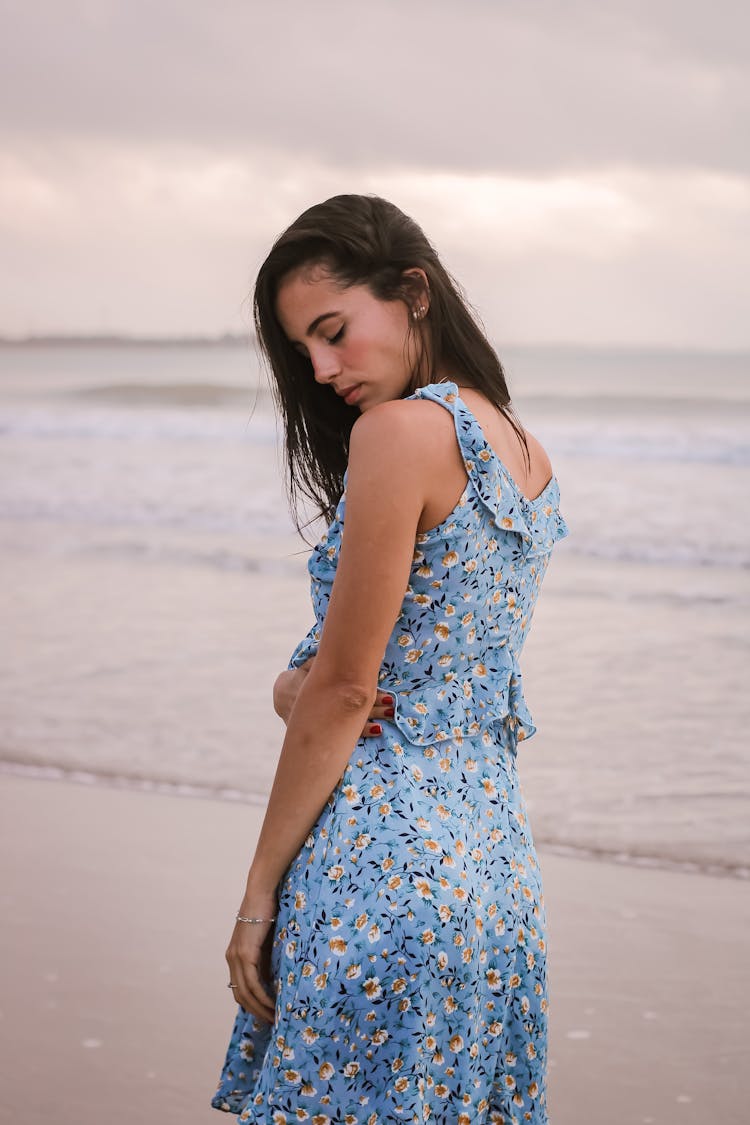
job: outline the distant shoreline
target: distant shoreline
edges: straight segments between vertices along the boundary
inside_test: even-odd
[[[187,337],[179,336],[162,336],[154,337],[121,335],[115,334],[81,335],[42,334],[19,337],[0,337],[0,347],[37,346],[92,346],[173,347],[177,346],[198,347],[232,346],[245,347],[255,343],[255,336],[229,333],[219,335]]]
[[[112,333],[75,335],[57,334],[32,334],[18,337],[0,336],[0,348],[23,347],[58,347],[207,348],[226,347],[239,348],[256,347],[257,341],[254,333],[243,334],[226,332],[222,334],[199,336],[142,336]],[[638,343],[533,342],[515,341],[497,345],[501,356],[510,352],[528,352],[564,354],[607,354],[670,356],[684,355],[697,356],[746,357],[750,354],[750,348],[693,347],[681,345]]]

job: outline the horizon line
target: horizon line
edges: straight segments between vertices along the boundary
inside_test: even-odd
[[[0,335],[0,347],[27,346],[93,346],[98,345],[121,346],[164,346],[203,347],[256,345],[257,338],[254,332],[243,333],[226,331],[222,333],[191,335],[146,335],[110,332],[102,333],[32,333],[21,336]],[[527,341],[518,340],[502,344],[502,350],[529,349],[564,351],[622,351],[741,355],[750,353],[750,345],[732,346],[644,342]]]

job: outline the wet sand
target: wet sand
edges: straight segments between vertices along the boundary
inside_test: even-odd
[[[134,1125],[216,1125],[223,1119],[208,1104],[218,1078],[234,1015],[223,957],[264,810],[233,802],[128,791],[61,781],[0,776],[0,831],[2,843],[0,955],[5,970],[0,1015],[0,1120],[27,1125]],[[746,952],[750,923],[750,883],[728,878],[639,868],[555,855],[538,846],[548,914],[551,1030],[549,1100],[551,1125],[735,1125],[746,1121],[750,1086],[750,969]]]

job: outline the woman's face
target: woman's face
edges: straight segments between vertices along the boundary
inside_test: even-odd
[[[365,284],[342,288],[322,266],[297,269],[282,279],[276,298],[276,314],[283,330],[292,345],[311,362],[314,378],[321,384],[331,384],[347,403],[365,411],[377,403],[402,397],[408,385],[417,355],[417,344],[409,330],[411,311],[401,300],[383,301],[375,297]],[[417,299],[414,307],[418,310],[421,302]],[[426,309],[426,300],[421,300],[422,307]]]

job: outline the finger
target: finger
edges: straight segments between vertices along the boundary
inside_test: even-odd
[[[389,693],[379,693],[376,699],[376,705],[385,712],[393,710],[395,701],[393,695]]]
[[[379,721],[371,722],[369,718],[363,729],[361,737],[376,737],[382,734],[382,726]]]
[[[236,987],[232,990],[234,998],[244,1011],[252,1014],[259,1023],[272,1022],[273,1016],[269,1006],[259,1003],[253,993],[242,970],[236,967],[232,975]]]
[[[377,729],[381,719],[391,720],[394,715],[394,696],[390,693],[377,689],[375,701],[372,706],[367,720],[362,729],[361,737],[376,737],[382,733],[382,729]]]
[[[392,719],[394,714],[393,696],[386,693],[378,693],[376,700],[372,707],[368,717],[368,722],[376,722],[382,719]]]
[[[245,1011],[251,1012],[257,1019],[273,1021],[275,1005],[265,998],[262,1002],[255,998],[253,989],[248,979],[250,962],[244,960],[234,951],[227,951],[226,958],[229,968],[229,978],[235,987],[231,990],[235,1000]]]
[[[368,723],[379,722],[384,719],[388,720],[393,718],[394,710],[392,706],[382,706],[374,705],[369,713],[368,718]]]
[[[264,988],[255,965],[251,964],[242,965],[243,992],[248,1002],[249,1008],[253,1013],[273,1023],[275,1012],[275,1003],[268,995]]]

